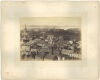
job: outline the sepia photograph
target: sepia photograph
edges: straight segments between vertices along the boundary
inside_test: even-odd
[[[99,51],[98,42],[99,18],[98,20],[99,12],[99,2],[97,1],[76,1],[78,2],[72,1],[53,1],[49,0],[51,1],[2,1],[1,4],[1,10],[2,14],[1,25],[2,26],[1,33],[2,34],[1,41],[2,45],[1,50],[1,58],[2,76],[1,76],[3,80],[97,80],[98,78],[98,55]]]
[[[20,33],[20,50],[21,60],[27,60],[44,61],[56,61],[73,60],[81,60],[81,31],[81,27],[79,23],[80,23],[80,18],[35,18],[31,19],[27,18],[29,19],[22,19],[21,21],[22,23]]]

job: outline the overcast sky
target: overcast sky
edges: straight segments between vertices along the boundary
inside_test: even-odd
[[[48,18],[44,17],[40,18],[39,17],[37,18],[23,18],[20,20],[21,28],[22,30],[25,26],[25,24],[27,28],[48,28],[46,27],[53,28],[59,28],[63,29],[74,28],[80,28],[81,26],[81,18],[77,17],[46,17]]]

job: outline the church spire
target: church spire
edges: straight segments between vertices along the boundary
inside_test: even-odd
[[[27,28],[25,23],[25,32],[27,32]]]

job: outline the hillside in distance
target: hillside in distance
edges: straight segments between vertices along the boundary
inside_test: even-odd
[[[64,40],[76,40],[80,41],[81,37],[81,32],[80,28],[71,28],[64,30],[66,29],[62,29],[48,28],[50,29],[46,28],[41,29],[37,28],[33,28],[31,29],[27,29],[28,33],[28,36],[32,37],[34,34],[37,38],[44,35],[46,37],[48,35],[52,35],[56,37],[62,36]],[[24,30],[20,31],[23,32],[23,31]]]

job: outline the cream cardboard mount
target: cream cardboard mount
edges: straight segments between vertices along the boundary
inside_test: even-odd
[[[2,4],[1,8],[2,20],[1,19],[2,27],[1,33],[2,31],[2,80],[68,80],[66,79],[73,80],[94,80],[98,79],[98,28],[99,24],[98,17],[98,11],[99,13],[98,7],[99,3],[96,1],[78,2],[68,1],[70,2],[64,1],[22,1],[18,2],[2,1],[1,4]]]

